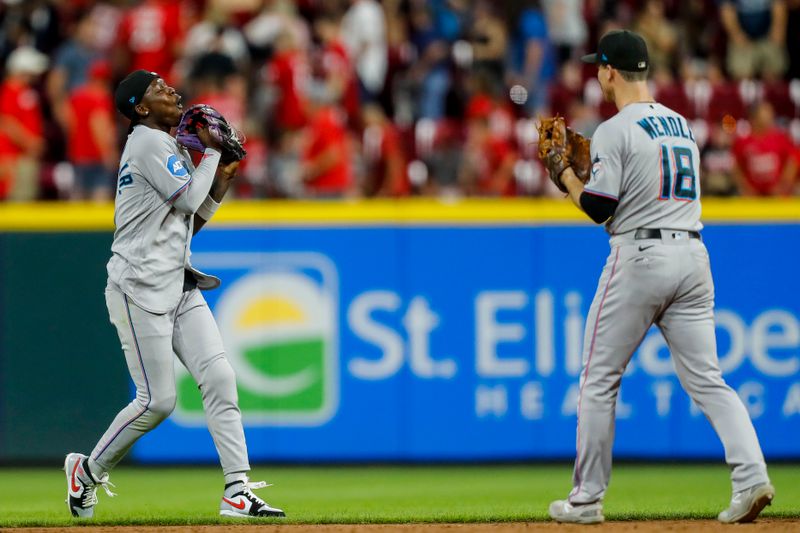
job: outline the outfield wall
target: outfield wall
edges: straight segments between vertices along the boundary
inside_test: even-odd
[[[609,248],[603,230],[585,222],[569,203],[556,201],[478,201],[450,203],[423,200],[406,202],[298,203],[284,202],[231,204],[194,240],[194,264],[223,278],[223,288],[207,293],[238,375],[249,446],[253,460],[481,460],[567,458],[574,452],[575,409],[584,319]],[[2,295],[0,334],[0,459],[48,459],[71,449],[87,449],[130,394],[123,360],[103,305],[104,266],[110,241],[111,209],[85,206],[11,206],[0,208]],[[705,201],[706,239],[716,283],[719,354],[727,379],[745,400],[769,458],[800,458],[800,278],[796,274],[800,253],[800,201]],[[623,381],[615,450],[618,457],[657,458],[705,458],[722,456],[712,430],[679,387],[661,335],[654,329],[645,339]],[[216,456],[205,426],[196,385],[178,369],[179,402],[175,414],[136,446],[132,455],[139,461],[213,461]]]

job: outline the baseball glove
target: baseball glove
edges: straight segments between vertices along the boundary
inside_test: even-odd
[[[551,118],[541,120],[538,128],[539,138],[538,156],[548,170],[550,178],[557,187],[564,193],[568,192],[561,180],[561,176],[566,167],[571,167],[578,178],[585,184],[589,179],[591,167],[590,140],[567,127],[563,117],[556,116]]]
[[[566,128],[567,136],[567,156],[570,162],[570,165],[576,175],[584,184],[588,182],[591,176],[591,169],[592,165],[590,151],[590,139],[577,132],[568,127]]]
[[[223,116],[213,107],[203,104],[196,104],[185,111],[177,128],[176,139],[179,144],[193,150],[204,151],[205,146],[197,134],[198,128],[208,128],[209,132],[221,147],[221,163],[228,163],[241,160],[247,155],[242,145],[243,141],[242,135],[229,125]]]

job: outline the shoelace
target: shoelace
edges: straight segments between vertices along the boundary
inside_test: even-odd
[[[112,497],[116,496],[116,493],[112,492],[110,488],[115,486],[109,479],[108,474],[99,479],[93,479],[93,485],[86,485],[82,499],[82,505],[84,508],[96,505],[98,502],[96,491],[98,486],[102,487],[108,496]]]
[[[256,495],[252,493],[252,490],[255,490],[272,486],[272,484],[268,484],[264,481],[252,482],[248,481],[244,483],[244,487],[243,491],[246,495],[251,496],[256,499],[261,500]]]
[[[272,486],[272,484],[267,484],[265,481],[251,482],[249,480],[244,483],[244,487],[243,491],[242,491],[247,498],[260,504],[265,506],[268,505],[265,501],[260,498],[251,491]]]

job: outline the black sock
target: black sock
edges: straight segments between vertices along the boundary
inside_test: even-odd
[[[90,469],[89,468],[89,462],[88,457],[82,460],[82,466],[86,474],[90,481],[94,482],[94,477],[91,473]]]

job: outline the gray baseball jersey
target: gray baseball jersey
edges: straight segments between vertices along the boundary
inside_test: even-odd
[[[194,168],[188,153],[169,133],[139,125],[130,134],[121,158],[115,212],[116,230],[112,247],[113,255],[108,264],[109,282],[105,293],[111,322],[116,327],[137,395],[114,419],[90,455],[89,465],[94,473],[109,472],[121,460],[138,438],[155,427],[172,412],[176,401],[174,370],[175,356],[188,369],[200,387],[210,432],[218,451],[227,482],[244,479],[249,468],[246,445],[238,404],[235,374],[225,355],[223,344],[212,313],[199,290],[219,285],[219,280],[192,269],[189,262],[194,215],[208,196],[220,158],[218,150],[206,149],[202,161]],[[197,281],[196,287],[183,284],[188,269]]]
[[[600,125],[591,141],[592,175],[584,190],[590,193],[619,200],[614,217],[606,225],[609,234],[620,234],[639,228],[665,228],[685,230],[701,230],[701,217],[699,172],[700,156],[693,134],[685,118],[659,103],[633,103],[626,106],[616,115]]]
[[[602,500],[610,478],[616,399],[625,367],[651,326],[655,323],[666,338],[681,385],[711,422],[723,444],[735,492],[769,481],[766,468],[754,428],[745,408],[735,392],[724,381],[718,364],[713,312],[714,290],[707,250],[699,237],[700,221],[699,152],[685,118],[657,103],[632,103],[598,128],[591,142],[592,175],[584,190],[588,193],[618,200],[616,212],[605,228],[611,235],[611,249],[586,320],[578,411],[577,452],[570,503],[579,505]]]
[[[194,214],[208,195],[221,155],[218,151],[208,148],[196,170],[186,149],[180,146],[172,136],[163,131],[139,125],[130,134],[121,158],[115,205],[115,232],[112,247],[112,256],[107,266],[109,278],[139,306],[151,312],[164,313],[176,307],[181,296],[185,268],[193,271],[201,289],[212,288],[219,284],[218,280],[192,269],[189,263]]]

